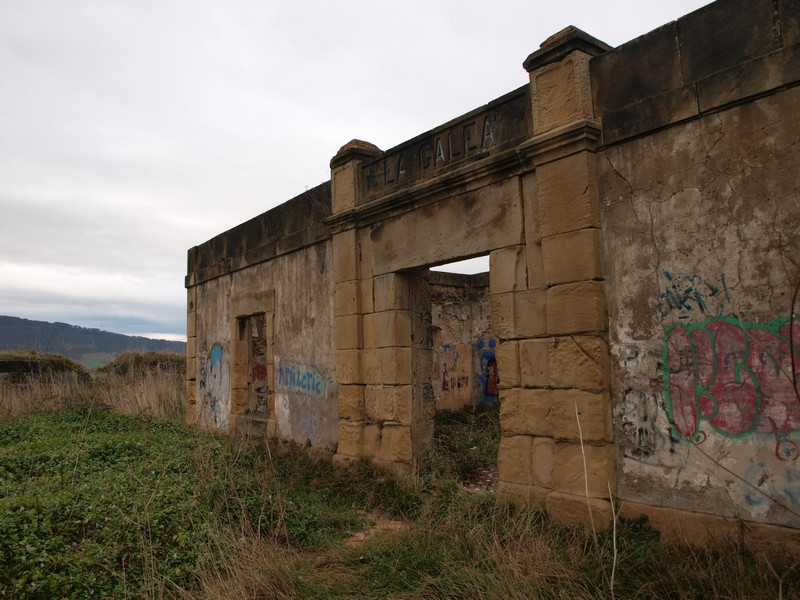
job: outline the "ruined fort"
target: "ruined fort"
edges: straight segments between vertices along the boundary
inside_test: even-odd
[[[424,468],[431,456],[434,411],[486,401],[501,402],[498,501],[545,507],[553,520],[609,524],[613,501],[624,517],[646,514],[657,529],[697,543],[730,535],[753,545],[783,544],[800,554],[800,402],[798,391],[800,322],[796,322],[800,261],[800,0],[720,0],[614,49],[574,27],[551,36],[523,62],[527,84],[388,151],[354,139],[332,156],[330,181],[188,251],[188,387],[190,420],[205,428],[246,431],[333,450],[335,462],[344,465],[363,457],[402,473]],[[446,275],[428,269],[456,260],[489,255],[489,275]]]

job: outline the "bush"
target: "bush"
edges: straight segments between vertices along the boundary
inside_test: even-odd
[[[81,365],[62,355],[49,353],[41,353],[30,351],[22,352],[0,352],[0,374],[7,380],[13,383],[19,383],[34,378],[61,376],[71,374],[88,379],[88,372]]]
[[[146,351],[148,352],[126,352],[119,355],[106,365],[97,370],[100,372],[121,375],[137,375],[147,372],[176,373],[184,376],[186,367],[186,357],[182,354],[166,352]]]

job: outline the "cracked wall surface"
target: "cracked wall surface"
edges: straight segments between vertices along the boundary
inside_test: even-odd
[[[330,183],[323,184],[204,243],[189,250],[187,333],[187,420],[205,428],[244,432],[249,435],[276,437],[318,447],[334,447],[337,441],[339,384],[334,373],[334,299],[332,276],[333,251],[329,233],[321,222],[330,212]]]
[[[790,341],[800,339],[800,331],[790,318],[792,300],[800,274],[800,122],[800,88],[793,88],[606,149],[598,159],[605,246],[615,430],[618,453],[618,493],[623,500],[800,527],[800,475],[797,470],[800,445],[800,403],[793,384],[800,367],[800,357],[790,351]]]
[[[498,456],[498,502],[545,506],[553,521],[610,526],[618,496],[623,517],[646,514],[656,527],[697,543],[734,536],[756,546],[789,544],[800,556],[800,401],[798,394],[800,328],[792,316],[800,278],[800,0],[719,0],[615,49],[571,26],[550,37],[524,61],[530,84],[386,151],[359,140],[348,141],[331,160],[331,180],[189,251],[187,345],[188,415],[206,427],[263,427],[256,433],[337,449],[332,461],[343,466],[363,458],[404,473],[426,466],[431,458],[437,383],[472,385],[447,366],[447,379],[434,351],[435,335],[452,316],[454,342],[482,342],[496,357],[502,436]],[[489,254],[488,303],[475,300],[474,322],[491,324],[494,347],[485,327],[466,331],[463,304],[440,310],[428,266]]]
[[[495,349],[497,344],[497,338],[492,329],[488,273],[474,276],[431,272],[433,352],[433,373],[432,384],[437,410],[457,410],[467,406],[496,402],[498,394],[497,386]]]

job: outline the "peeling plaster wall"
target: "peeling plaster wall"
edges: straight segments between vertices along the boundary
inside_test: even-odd
[[[800,403],[791,383],[793,363],[788,346],[792,296],[797,282],[800,239],[800,88],[793,88],[609,148],[597,156],[605,245],[615,423],[618,454],[618,493],[623,500],[800,527],[800,472],[797,465],[800,446]],[[793,337],[800,338],[796,324]],[[795,374],[800,364],[796,354]]]
[[[282,439],[324,447],[335,445],[338,419],[337,404],[338,388],[334,371],[332,281],[330,275],[331,243],[321,243],[207,282],[197,287],[197,343],[201,375],[198,380],[197,423],[207,427],[226,428],[231,408],[230,398],[231,342],[230,337],[231,299],[266,290],[275,290],[274,346],[275,366],[274,384],[277,434]],[[220,390],[208,389],[202,382],[203,364],[213,364],[215,359],[220,365]]]
[[[794,383],[800,369],[793,301],[800,284],[800,6],[799,0],[719,0],[615,49],[570,26],[549,39],[524,62],[531,84],[385,152],[358,139],[345,144],[331,161],[331,181],[189,251],[187,372],[189,405],[203,426],[226,428],[239,407],[234,392],[242,389],[241,370],[232,370],[232,322],[255,297],[274,313],[273,361],[275,399],[267,434],[317,446],[337,445],[334,462],[347,465],[363,457],[405,473],[427,463],[432,453],[435,384],[441,374],[434,361],[433,327],[465,312],[439,306],[424,270],[429,266],[490,252],[489,307],[481,300],[468,308],[475,322],[492,315],[502,400],[498,500],[523,505],[545,505],[553,521],[607,526],[614,521],[612,497],[618,494],[624,515],[648,514],[655,525],[700,542],[722,532],[761,544],[782,529],[761,523],[800,528],[800,400]],[[456,341],[477,335],[455,327],[447,333]]]
[[[327,182],[188,251],[187,286],[189,290],[187,364],[189,415],[194,415],[193,421],[206,428],[229,430],[236,427],[249,434],[266,435],[320,447],[335,447],[337,438],[339,388],[335,372],[333,324],[333,253],[330,233],[322,222],[330,213],[331,182]],[[239,319],[263,314],[258,362],[253,362],[248,333],[243,329],[253,322]],[[253,385],[267,402],[253,412]]]
[[[434,347],[433,390],[437,410],[454,410],[484,402],[497,402],[497,395],[487,395],[486,388],[490,360],[494,360],[497,338],[492,329],[488,275],[468,276],[432,273],[431,281],[433,342]]]

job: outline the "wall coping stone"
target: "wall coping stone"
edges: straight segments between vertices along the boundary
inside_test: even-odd
[[[560,60],[577,50],[593,56],[599,55],[613,48],[611,46],[571,25],[551,36],[540,45],[540,49],[531,53],[523,63],[523,66],[529,73],[543,66]]]

